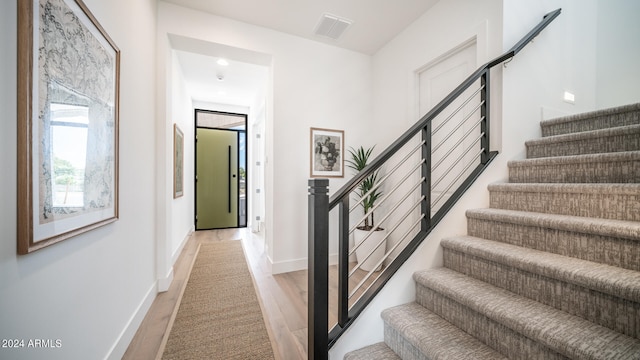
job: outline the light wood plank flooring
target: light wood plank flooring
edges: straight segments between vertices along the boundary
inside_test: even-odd
[[[268,261],[264,249],[264,239],[258,234],[253,233],[247,229],[225,229],[223,230],[199,231],[192,234],[186,244],[174,267],[174,279],[168,291],[158,294],[122,359],[155,359],[158,353],[170,319],[178,304],[180,294],[187,281],[191,265],[195,257],[199,243],[226,240],[242,240],[250,269],[254,277],[276,359],[307,359],[307,270],[273,275],[268,270]],[[329,327],[336,323],[337,315],[335,300],[337,291],[335,267],[331,268],[330,275],[330,312]],[[364,277],[365,272],[358,270],[351,282],[357,283]]]
[[[264,239],[246,229],[226,229],[224,230],[200,231],[192,233],[174,267],[174,279],[168,291],[157,295],[155,300],[122,359],[155,359],[158,353],[170,319],[178,303],[180,293],[188,278],[190,268],[195,256],[198,245],[204,242],[239,239],[243,242],[249,266],[252,271],[266,318],[266,322],[277,359],[307,359],[306,340],[307,335],[306,322],[306,271],[273,276],[268,271],[266,254],[264,252]]]

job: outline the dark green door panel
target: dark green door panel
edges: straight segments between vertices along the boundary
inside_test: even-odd
[[[238,227],[238,222],[238,133],[233,131],[197,128],[196,133],[197,137],[196,148],[196,230],[208,229]]]

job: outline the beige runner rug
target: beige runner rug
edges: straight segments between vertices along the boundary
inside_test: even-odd
[[[251,274],[248,269],[241,242],[237,240],[201,244],[177,312],[174,312],[175,319],[170,324],[170,330],[161,359],[275,359]]]

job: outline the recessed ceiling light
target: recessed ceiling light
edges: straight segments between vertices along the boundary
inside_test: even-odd
[[[217,60],[217,64],[221,66],[228,66],[229,64],[229,63],[226,59],[222,58],[220,58]]]

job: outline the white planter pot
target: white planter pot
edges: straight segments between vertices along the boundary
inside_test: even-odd
[[[368,238],[364,239],[368,233],[368,231],[357,229],[354,232],[354,242],[357,247],[364,240],[364,243],[356,249],[356,257],[361,269],[368,271],[372,270],[377,263],[384,257],[386,250],[386,238],[384,241],[378,248],[374,250],[375,246],[385,237],[386,233],[384,230],[374,231]],[[374,271],[378,271],[382,268],[380,266]],[[366,258],[369,253],[374,252],[367,258]]]

